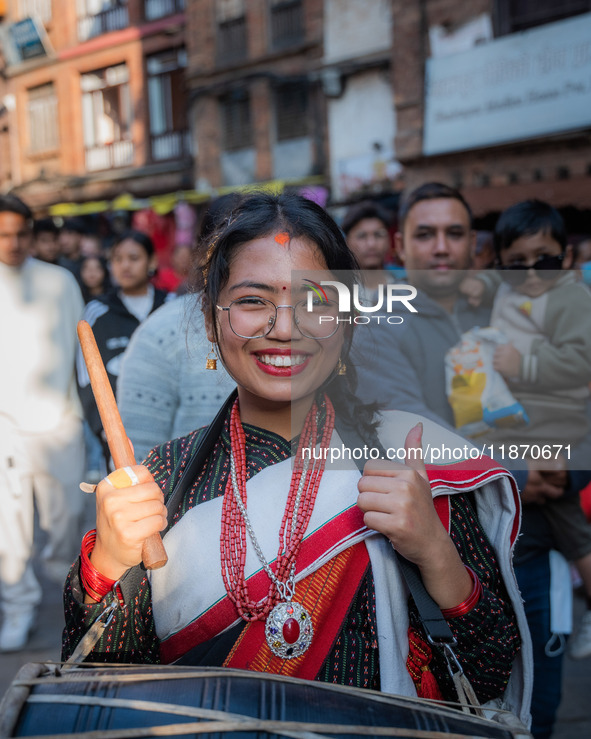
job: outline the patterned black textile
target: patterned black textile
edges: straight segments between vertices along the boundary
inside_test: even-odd
[[[502,695],[508,680],[512,662],[519,649],[520,641],[514,613],[506,595],[493,550],[479,523],[468,495],[452,495],[451,516],[451,537],[463,561],[477,573],[483,585],[483,596],[477,606],[467,615],[450,620],[449,624],[458,641],[457,654],[480,700],[485,701]],[[380,683],[374,585],[370,565],[358,590],[331,651],[316,679],[322,681],[380,690]],[[120,610],[87,660],[96,662],[159,663],[159,644],[154,628],[149,581],[144,577],[131,609]],[[194,506],[224,494],[229,472],[230,437],[227,423],[205,466],[186,495],[173,519],[174,524]],[[67,659],[91,624],[114,597],[109,593],[100,604],[84,605],[77,561],[71,569],[64,594],[66,619],[63,642],[63,658]],[[145,463],[167,497],[170,493],[204,433],[203,429],[152,450]],[[292,453],[292,444],[276,434],[245,424],[247,475],[248,479],[266,467],[288,458]],[[433,671],[446,699],[454,700],[456,696],[441,655],[434,654]],[[411,600],[409,604],[411,623],[421,629],[416,610]]]

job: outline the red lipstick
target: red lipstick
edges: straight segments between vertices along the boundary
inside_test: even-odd
[[[310,361],[311,355],[304,352],[293,351],[290,349],[268,348],[270,349],[261,350],[251,353],[258,367],[267,374],[278,377],[290,377],[298,374],[306,368]],[[303,362],[286,366],[280,366],[262,361],[264,356],[273,357],[297,357],[304,358]]]

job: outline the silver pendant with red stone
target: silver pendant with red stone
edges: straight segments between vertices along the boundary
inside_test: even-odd
[[[296,658],[302,654],[309,648],[313,635],[313,627],[310,615],[302,605],[293,601],[279,602],[270,613],[266,620],[265,631],[266,640],[271,650],[276,656],[286,659]]]

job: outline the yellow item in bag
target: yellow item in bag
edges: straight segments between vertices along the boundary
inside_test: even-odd
[[[490,327],[471,329],[463,334],[459,343],[448,351],[445,359],[446,385],[448,400],[454,412],[455,426],[463,436],[473,438],[483,434],[494,428],[521,425],[529,422],[523,406],[514,398],[503,378],[493,367],[492,361],[496,347],[507,342],[506,338],[500,330]]]

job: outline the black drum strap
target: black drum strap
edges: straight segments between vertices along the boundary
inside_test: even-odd
[[[173,515],[180,505],[186,493],[193,483],[199,472],[207,460],[220,435],[229,412],[237,396],[236,388],[228,397],[203,435],[199,443],[166,503],[168,514],[168,524],[162,535],[166,534],[170,528]],[[143,563],[129,569],[122,577],[119,584],[125,603],[129,605],[133,600],[146,573]]]
[[[186,493],[189,489],[203,466],[206,462],[219,438],[230,410],[237,397],[236,388],[228,397],[205,432],[174,489],[166,502],[168,514],[168,524],[162,535],[166,534],[172,526],[172,516],[179,507]]]

